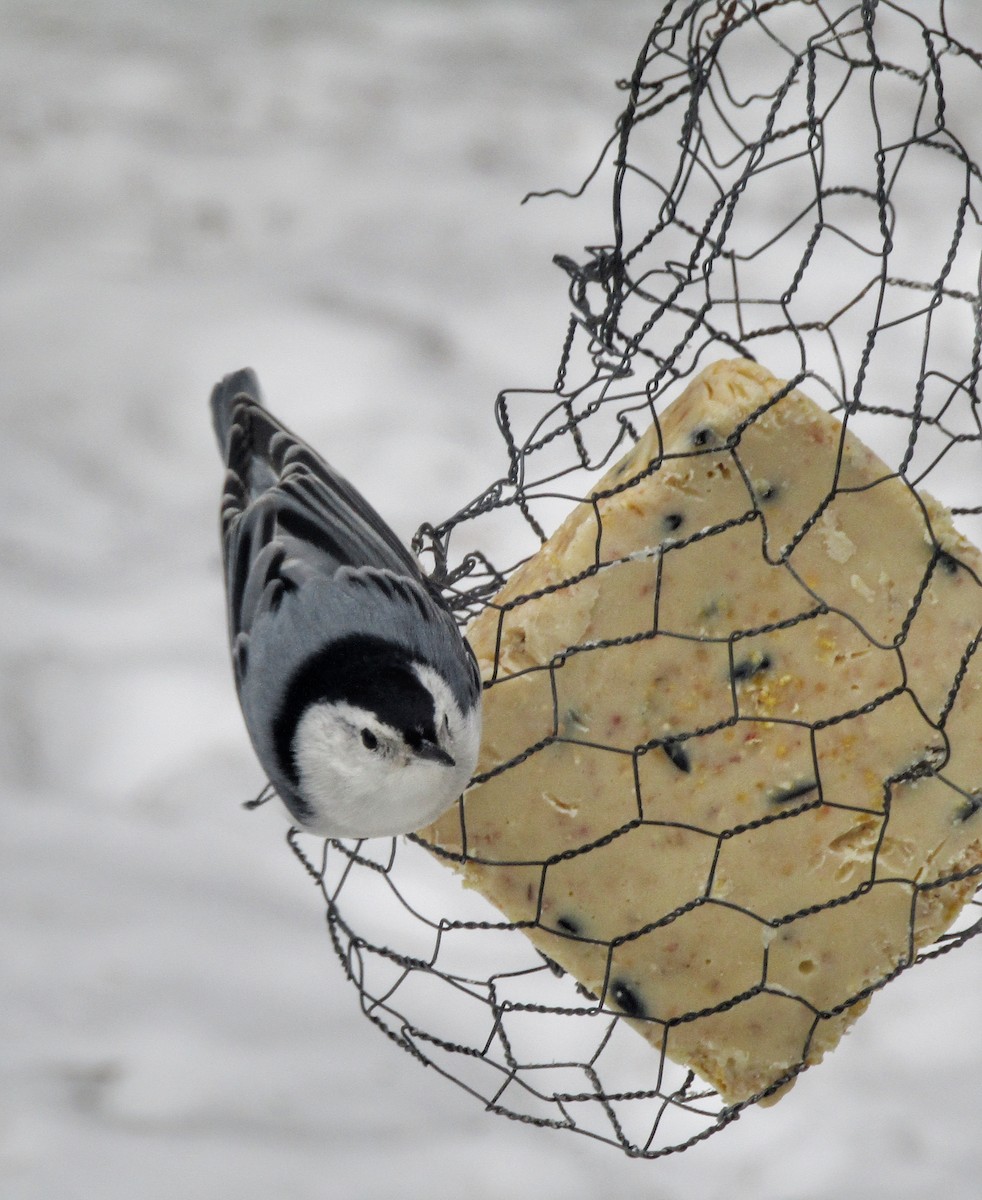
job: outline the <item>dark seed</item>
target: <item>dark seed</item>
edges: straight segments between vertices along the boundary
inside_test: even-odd
[[[957,574],[960,564],[952,555],[944,551],[940,551],[938,555],[938,563],[948,576]]]
[[[734,664],[732,676],[736,682],[745,681],[767,670],[772,666],[772,661],[767,653],[755,655]]]
[[[693,431],[691,438],[692,445],[696,447],[704,447],[713,444],[716,440],[714,432],[710,429],[706,427],[702,427]]]
[[[663,525],[668,532],[673,532],[680,528],[684,521],[683,514],[673,512],[665,515],[663,519]]]
[[[765,483],[760,485],[757,491],[757,495],[758,499],[764,502],[770,502],[777,498],[780,490],[777,485],[770,483]]]
[[[635,992],[624,981],[616,981],[613,985],[611,993],[614,1001],[624,1012],[628,1017],[643,1017],[645,1013],[643,1004]]]
[[[905,769],[889,779],[888,782],[906,783],[935,775],[938,768],[946,762],[946,756],[943,745],[928,746],[923,756],[912,763]]]
[[[664,744],[663,748],[668,759],[677,769],[685,773],[691,773],[691,762],[690,757],[684,746],[675,741],[669,741]]]
[[[561,929],[571,934],[576,935],[580,933],[581,926],[577,921],[572,918],[566,916],[557,918],[557,926]]]
[[[585,732],[589,730],[589,721],[585,719],[582,714],[571,708],[565,711],[562,724],[563,727],[562,732],[567,735]]]
[[[813,780],[808,780],[794,785],[789,788],[773,793],[769,798],[772,803],[781,805],[789,803],[801,798],[818,789],[818,784]]]
[[[965,822],[975,815],[982,807],[982,792],[976,792],[969,796],[963,805],[956,814],[956,820],[960,822]]]

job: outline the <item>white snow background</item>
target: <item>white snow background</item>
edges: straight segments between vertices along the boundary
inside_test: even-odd
[[[2,410],[2,617],[0,912],[0,1195],[5,1200],[312,1200],[653,1197],[659,1200],[817,1200],[979,1196],[982,1161],[977,1115],[982,1049],[978,1016],[982,957],[974,944],[891,983],[832,1056],[774,1109],[753,1112],[685,1155],[640,1163],[582,1137],[509,1123],[407,1056],[364,1020],[329,946],[319,895],[283,841],[286,824],[276,804],[249,814],[238,805],[263,783],[237,712],[226,651],[217,531],[220,471],[205,404],[213,381],[245,363],[257,368],[272,407],[350,476],[407,539],[422,520],[448,516],[502,470],[492,404],[501,387],[550,385],[567,319],[566,280],[550,258],[609,238],[608,191],[518,205],[526,190],[580,182],[624,101],[612,80],[627,76],[660,2],[307,0],[0,0],[0,370]]]

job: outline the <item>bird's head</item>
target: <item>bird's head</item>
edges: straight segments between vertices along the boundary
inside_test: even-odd
[[[320,687],[307,694],[298,708],[284,756],[289,755],[290,774],[305,810],[300,819],[309,832],[331,837],[363,837],[411,832],[433,821],[455,801],[467,785],[476,765],[480,738],[480,714],[476,705],[465,712],[441,674],[432,666],[407,656],[396,648],[380,643],[367,647],[341,672],[337,654]]]

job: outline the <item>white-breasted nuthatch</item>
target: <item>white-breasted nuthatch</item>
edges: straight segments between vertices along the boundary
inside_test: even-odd
[[[382,518],[345,479],[264,408],[255,374],[247,368],[225,377],[213,390],[211,401],[215,430],[226,467],[221,524],[233,670],[245,724],[262,767],[295,821],[306,830],[325,837],[386,836],[410,832],[435,819],[459,797],[473,773],[479,748],[481,679],[474,656],[442,597]]]

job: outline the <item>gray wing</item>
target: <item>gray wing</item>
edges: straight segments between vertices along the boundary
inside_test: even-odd
[[[247,638],[261,612],[275,611],[286,593],[313,579],[331,577],[344,568],[390,572],[416,580],[427,594],[431,592],[413,557],[373,507],[346,480],[264,408],[255,374],[247,369],[226,377],[214,389],[211,402],[216,434],[227,465],[221,519],[228,601],[229,631],[237,672],[242,671]]]

